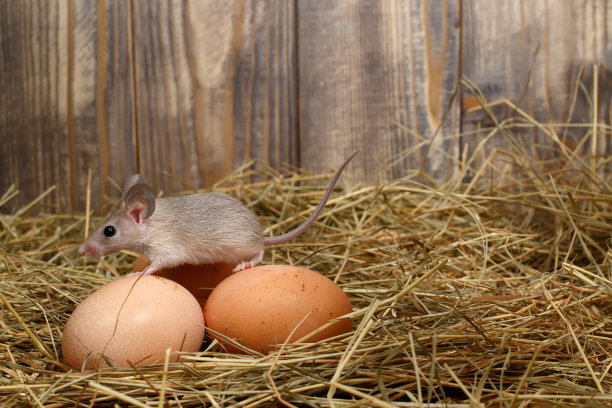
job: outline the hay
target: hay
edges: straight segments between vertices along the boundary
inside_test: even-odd
[[[130,270],[135,254],[124,252],[107,257],[103,262],[87,261],[76,253],[89,217],[65,215],[29,215],[34,204],[10,215],[0,215],[0,302],[0,403],[4,406],[162,406],[350,406],[457,407],[480,406],[607,406],[612,404],[612,264],[612,201],[607,159],[576,154],[593,135],[588,126],[582,143],[572,151],[546,126],[515,108],[513,119],[478,129],[484,140],[461,165],[462,170],[442,186],[427,182],[419,172],[383,186],[345,187],[336,191],[316,226],[293,242],[268,250],[263,263],[286,263],[307,267],[327,275],[341,286],[353,303],[354,330],[346,335],[312,344],[303,341],[283,345],[278,353],[242,356],[219,353],[214,342],[202,352],[187,356],[184,363],[128,368],[111,368],[79,374],[62,364],[60,348],[62,328],[76,304],[107,281]],[[258,163],[248,163],[217,186],[245,201],[260,217],[269,234],[277,234],[301,223],[321,197],[327,177],[298,174],[283,179]],[[534,160],[515,136],[529,128],[545,135],[556,158]],[[510,149],[487,149],[488,141],[497,136],[513,141]],[[0,205],[13,198],[17,191],[9,189],[0,200]],[[610,134],[610,127],[599,125],[598,134]],[[247,182],[263,175],[272,181]]]

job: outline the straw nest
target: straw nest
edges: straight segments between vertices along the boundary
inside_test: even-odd
[[[612,199],[610,195],[609,159],[576,154],[609,128],[601,125],[596,131],[582,124],[584,140],[572,151],[549,126],[539,124],[515,108],[512,120],[479,129],[482,141],[461,164],[461,171],[444,184],[427,183],[419,172],[385,185],[348,188],[345,184],[337,189],[316,226],[294,241],[268,250],[263,263],[294,264],[321,272],[338,283],[353,302],[353,330],[346,335],[316,343],[287,344],[272,355],[229,355],[217,351],[217,343],[206,344],[202,352],[187,356],[184,363],[133,368],[111,368],[81,373],[63,365],[60,348],[62,329],[75,306],[97,287],[130,270],[136,254],[118,253],[98,262],[84,260],[76,251],[84,236],[86,216],[35,214],[35,204],[0,218],[0,304],[0,401],[3,406],[181,406],[405,406],[452,407],[475,406],[609,406],[612,402],[612,280],[610,239],[612,228]],[[249,163],[225,180],[225,190],[245,201],[259,216],[269,235],[285,231],[302,222],[322,196],[327,175],[315,176],[298,173],[284,179],[257,163]],[[545,140],[549,159],[535,160],[516,134],[535,129]],[[509,149],[490,149],[487,139],[499,138]],[[262,174],[271,181],[249,183],[251,175]],[[0,200],[3,205],[17,193],[11,188]]]

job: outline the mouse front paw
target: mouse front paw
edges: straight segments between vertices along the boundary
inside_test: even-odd
[[[126,277],[137,276],[143,275],[144,274],[143,271],[139,271],[141,272],[133,272],[126,275]]]
[[[150,267],[147,267],[145,270],[137,272],[133,272],[126,275],[127,277],[131,276],[150,275],[155,274],[157,271],[158,270]]]

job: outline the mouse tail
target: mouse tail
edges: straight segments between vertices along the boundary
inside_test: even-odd
[[[331,194],[336,183],[344,169],[353,158],[361,151],[358,149],[342,164],[330,182],[328,187],[322,199],[314,211],[309,217],[309,218],[300,225],[291,231],[278,236],[268,237],[264,237],[264,246],[280,244],[292,240],[301,234],[313,224],[320,214],[325,206]]]

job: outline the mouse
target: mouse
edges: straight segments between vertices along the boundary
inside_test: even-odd
[[[149,275],[164,269],[186,264],[213,264],[222,262],[236,264],[235,273],[258,265],[263,260],[264,247],[284,243],[297,237],[313,224],[325,206],[343,170],[360,151],[357,150],[338,168],[321,200],[313,212],[300,226],[279,236],[264,237],[263,229],[255,214],[239,200],[223,192],[208,192],[172,197],[157,198],[143,176],[139,174],[132,175],[123,186],[120,208],[101,222],[79,249],[80,255],[95,258],[125,249],[143,253],[151,262],[143,271],[134,273]]]

